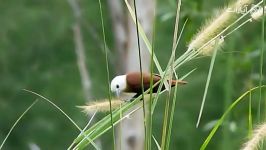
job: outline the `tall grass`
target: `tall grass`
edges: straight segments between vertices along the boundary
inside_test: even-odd
[[[151,150],[152,148],[152,143],[151,145],[152,139],[152,130],[153,122],[152,124],[153,118],[152,113],[153,95],[153,86],[154,82],[152,77],[150,83],[150,95],[149,99],[150,99],[148,106],[149,106],[148,114],[148,118],[147,125],[148,127],[145,134],[146,134],[147,142],[146,146],[145,147],[146,150]],[[154,61],[153,63],[154,57],[155,48],[156,30],[156,19],[157,21],[156,13],[157,1],[155,0],[155,6],[153,12],[153,18],[154,16],[153,25],[152,43],[151,59],[150,60],[150,72],[151,76],[153,74],[154,66]]]
[[[156,27],[154,22],[153,31],[154,31],[152,43],[151,45],[137,17],[137,10],[135,0],[134,1],[134,8],[132,9],[127,0],[124,0],[132,19],[136,25],[138,42],[138,47],[140,67],[142,88],[142,94],[129,103],[122,103],[119,108],[114,109],[112,106],[112,100],[110,88],[109,70],[108,57],[106,47],[106,41],[102,9],[101,0],[98,0],[101,18],[101,25],[104,44],[106,69],[107,74],[108,88],[109,114],[93,125],[89,128],[87,128],[91,121],[82,129],[60,108],[47,98],[33,91],[25,90],[47,101],[51,104],[67,117],[76,127],[80,132],[68,149],[82,149],[91,143],[95,149],[99,149],[93,141],[98,138],[103,134],[112,129],[113,149],[115,148],[114,126],[139,109],[143,108],[145,132],[145,149],[152,150],[152,138],[155,142],[155,144],[158,149],[166,150],[170,149],[171,136],[173,128],[173,122],[175,114],[177,100],[178,84],[173,91],[170,84],[173,79],[179,79],[180,75],[175,71],[188,62],[202,55],[212,55],[210,66],[205,88],[203,95],[202,102],[197,123],[196,125],[199,125],[208,91],[216,57],[220,46],[224,43],[225,38],[252,20],[252,16],[245,20],[245,18],[251,11],[251,10],[240,16],[229,14],[223,9],[223,13],[215,18],[208,24],[193,38],[184,54],[176,58],[176,50],[185,26],[184,25],[178,35],[179,15],[180,17],[181,0],[177,4],[175,26],[173,39],[172,52],[166,67],[165,70],[163,70],[155,54],[155,35]],[[264,19],[263,17],[262,26],[260,61],[260,77],[259,86],[252,88],[244,93],[238,98],[227,108],[222,116],[215,125],[202,145],[200,149],[204,150],[208,145],[219,128],[224,122],[226,118],[229,114],[238,104],[244,100],[245,96],[249,95],[249,113],[248,117],[249,121],[249,136],[251,136],[252,124],[251,101],[251,93],[254,91],[259,89],[260,97],[259,95],[258,117],[260,120],[260,113],[262,94],[262,89],[266,87],[263,83],[263,66],[264,40]],[[150,82],[150,90],[144,91],[143,84],[142,68],[140,44],[140,39],[142,39],[151,55],[151,66],[150,73],[153,74],[154,64],[161,77],[160,81],[156,83]],[[167,91],[168,93],[166,100],[163,124],[162,130],[161,143],[158,143],[152,133],[153,125],[153,115],[159,99],[162,93]],[[239,0],[229,6],[235,7],[239,7],[245,4],[249,4],[252,2],[248,0]],[[12,127],[0,148],[0,150],[16,124],[36,102],[34,102],[21,116]],[[230,91],[225,91],[227,94],[225,104],[225,106],[229,105],[231,97]],[[149,102],[149,113],[146,118],[145,109],[145,104]],[[151,94],[155,86],[159,86],[158,91],[155,95]],[[228,90],[232,85],[232,81],[228,80],[228,84],[224,88]],[[137,108],[130,111],[127,116],[122,116],[123,113],[128,111],[135,106]],[[183,79],[190,75],[194,70],[192,70],[185,75],[180,77],[180,79]],[[228,68],[230,69],[232,61],[232,56],[228,60]],[[257,6],[263,3],[265,6],[265,1],[263,0],[256,4]],[[231,72],[228,72],[228,79],[231,79]],[[167,90],[162,91],[164,86]]]
[[[261,38],[261,43],[260,58],[260,75],[259,84],[260,88],[259,101],[259,114],[258,118],[259,116],[259,122],[260,120],[260,113],[261,107],[260,105],[262,101],[262,87],[263,75],[263,71],[264,55],[264,49],[265,45],[264,47],[265,37],[265,19],[266,18],[262,17]],[[264,16],[265,10],[264,12],[265,8],[265,0],[263,0],[262,16]],[[264,111],[265,115],[263,119],[264,120],[266,120],[266,111]],[[266,99],[265,101],[265,108],[266,110]],[[262,145],[262,148],[265,148],[265,145]]]
[[[213,69],[214,67],[214,65],[217,53],[218,47],[218,39],[215,43],[216,47],[212,56],[212,57],[209,70],[207,79],[204,92],[203,98],[201,106],[200,111],[197,122],[196,127],[200,126],[199,125],[203,110],[203,108],[205,103],[206,97],[207,99],[207,94],[211,78]]]
[[[164,119],[163,123],[162,136],[161,148],[162,150],[167,149],[169,148],[169,144],[168,140],[170,140],[170,138],[169,132],[167,131],[171,131],[171,128],[168,128],[172,126],[171,124],[168,124],[168,122],[172,123],[171,120],[172,119],[167,116],[169,116],[170,106],[170,102],[172,90],[171,85],[170,84],[169,89],[168,94],[166,99],[165,108]],[[177,4],[177,8],[176,15],[174,31],[172,49],[172,53],[170,57],[170,59],[167,66],[169,66],[170,70],[169,77],[168,76],[169,83],[171,84],[174,72],[175,72],[174,67],[174,62],[176,53],[176,49],[178,44],[178,30],[180,10],[181,4],[181,0],[179,0]],[[175,102],[176,98],[175,96],[174,99],[172,99],[173,102],[172,107]],[[175,94],[176,96],[176,92],[175,90]],[[176,86],[177,88],[177,85]],[[167,134],[168,132],[168,135]]]
[[[138,23],[134,24],[136,25],[137,43],[138,47],[138,51],[139,65],[140,72],[141,78],[141,94],[142,98],[143,102],[142,100],[143,113],[144,121],[143,119],[144,129],[144,139],[145,147],[147,147],[147,141],[146,137],[147,129],[146,114],[145,109],[144,92],[143,74],[142,63],[141,51],[140,46],[139,28],[139,24]],[[137,9],[136,0],[133,0],[134,8],[135,18],[135,22],[138,22],[138,18]]]
[[[235,108],[235,105],[236,107],[238,103],[246,99],[243,98],[255,90],[262,88],[260,87],[265,88],[266,86],[266,85],[261,85],[263,86],[258,86],[251,89],[247,91],[234,101],[229,107],[218,121],[215,126],[210,133],[202,145],[200,149],[201,150],[205,150],[212,138],[215,134],[218,129],[224,121],[224,120],[230,112],[231,111]]]
[[[47,98],[33,91],[25,89],[23,89],[23,90],[36,96],[44,100],[49,103],[49,104],[55,108],[67,118],[80,132],[81,134],[79,135],[84,135],[84,131],[80,128],[72,118],[67,114],[58,106],[53,102]],[[91,142],[94,147],[94,148],[98,150],[99,149],[95,143],[88,137],[87,138],[85,134],[85,139]]]
[[[112,136],[113,144],[113,150],[115,150],[115,131],[113,123],[112,108],[111,96],[110,79],[109,67],[108,58],[108,54],[106,46],[107,45],[106,42],[105,31],[103,17],[102,9],[101,0],[98,0],[99,4],[100,14],[101,21],[102,33],[104,43],[105,59],[106,67],[108,87],[108,96],[110,112],[111,124],[112,128],[112,132],[113,138]]]
[[[233,95],[234,76],[234,71],[233,73],[234,65],[234,57],[232,53],[230,53],[226,59],[226,65],[225,78],[224,93],[224,109],[222,110],[226,111],[226,110],[231,103],[231,101],[233,97],[232,95]],[[230,142],[231,136],[230,138],[229,124],[227,123],[223,125],[223,139],[222,146],[223,144],[223,149],[227,149],[230,147],[228,147]],[[230,114],[225,121],[226,122],[229,122],[231,118],[230,119]],[[231,49],[235,48],[234,47],[232,44],[228,46]],[[233,42],[234,44],[234,39]]]
[[[252,134],[253,126],[253,122],[252,119],[253,121],[252,116],[252,102],[251,104],[252,100],[252,92],[250,92],[249,95],[249,106],[248,121],[248,137],[251,138]]]
[[[238,18],[233,17],[229,19],[225,19],[226,24],[222,27],[210,31],[216,34],[211,33],[205,41],[200,44],[196,44],[198,47],[193,47],[194,44],[190,45],[187,51],[182,55],[174,61],[175,51],[178,42],[176,36],[177,30],[175,30],[172,54],[166,67],[164,71],[162,70],[153,48],[147,38],[141,25],[138,21],[135,7],[133,10],[126,0],[126,5],[132,18],[136,25],[138,33],[146,45],[150,53],[156,67],[162,77],[161,82],[157,83],[159,85],[159,89],[157,93],[154,98],[149,99],[151,105],[153,106],[149,108],[151,110],[150,115],[150,121],[149,125],[152,125],[152,119],[153,113],[160,95],[163,91],[161,92],[163,85],[167,87],[166,82],[168,80],[172,80],[172,74],[181,66],[193,59],[204,53],[203,52],[207,47],[209,51],[213,51],[213,56],[211,61],[209,73],[206,85],[206,88],[203,100],[203,105],[207,95],[208,87],[216,55],[218,48],[223,40],[224,39],[223,35],[227,36],[234,32],[248,22],[248,20],[236,27],[232,29],[231,28],[244,18],[250,11],[242,15]],[[167,102],[165,108],[164,123],[162,131],[163,131],[162,140],[160,147],[160,149],[169,149],[169,144],[171,140],[172,121],[173,121],[175,107],[176,101],[176,93],[177,89],[176,87],[173,99],[172,106],[171,110],[170,109],[170,93],[168,96]],[[98,137],[111,128],[108,126],[109,118],[106,116],[92,127],[85,132],[86,135],[92,139],[94,139]],[[121,121],[118,116],[123,112],[124,112],[133,106],[138,104],[142,96],[136,98],[132,103],[128,104],[124,104],[121,108],[116,110],[112,112],[114,119],[114,125]],[[223,123],[223,119],[238,102],[243,99],[240,96],[227,110],[222,118],[217,124],[203,145],[202,150],[206,147],[217,129],[218,129],[219,125]],[[84,139],[83,134],[74,141],[78,144],[77,148],[83,148],[91,142]],[[149,132],[149,139],[145,141],[147,150],[151,148],[151,144],[150,140],[152,134],[150,129]],[[197,38],[196,36],[193,43],[197,43]],[[175,28],[177,28],[178,19],[175,24]],[[150,90],[143,92],[143,94],[147,94]],[[168,110],[171,111],[170,119],[169,117]],[[237,3],[232,6],[238,6],[241,4]],[[168,92],[171,93],[171,89],[169,85],[169,86]],[[242,4],[250,3],[250,1],[246,1]],[[145,100],[141,103],[145,104]],[[231,17],[230,15],[225,17]],[[203,33],[207,33],[204,30]],[[243,95],[245,96],[248,92]],[[258,6],[261,2],[257,4]],[[228,25],[228,20],[230,21]],[[166,132],[168,134],[166,137]],[[153,72],[151,69],[151,73]],[[147,133],[144,134],[147,135]]]
[[[2,149],[6,141],[13,130],[19,122],[23,117],[24,115],[25,117],[25,115],[38,101],[38,99],[36,100],[23,112],[15,122],[10,129],[8,133],[4,139],[0,146],[0,150]]]

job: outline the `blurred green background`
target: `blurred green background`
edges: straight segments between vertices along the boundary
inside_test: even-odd
[[[59,0],[2,0],[0,4],[0,141],[2,141],[17,118],[37,97],[21,89],[27,89],[32,90],[50,99],[60,107],[82,127],[86,125],[88,118],[76,106],[86,104],[83,92],[75,55],[72,29],[74,21],[73,13],[67,1]],[[197,68],[195,72],[186,79],[190,83],[180,89],[178,95],[178,101],[175,114],[171,149],[193,150],[198,149],[210,131],[209,125],[220,117],[231,102],[252,86],[258,85],[259,77],[259,64],[261,41],[261,22],[252,22],[241,28],[225,40],[225,44],[217,56],[200,128],[195,128],[207,76],[210,61],[210,57],[201,57],[183,66],[179,71],[182,76],[192,69]],[[25,116],[12,133],[3,149],[29,149],[31,144],[35,144],[42,149],[66,149],[72,142],[79,132],[61,113],[45,101],[40,100]],[[91,100],[106,98],[108,94],[104,53],[101,48],[102,42],[100,20],[100,14],[97,0],[79,0],[83,16],[82,30],[84,37],[88,70],[92,80],[92,91]],[[182,1],[180,26],[188,19],[178,50],[178,56],[184,52],[189,41],[207,19],[214,15],[216,10],[229,3],[229,1],[189,0]],[[248,130],[248,102],[247,100],[234,110],[210,143],[208,149],[238,149],[247,138]],[[165,67],[170,57],[174,24],[175,0],[159,0],[157,7],[155,52],[161,64]],[[154,131],[161,131],[162,123],[163,101],[159,102],[154,117]],[[111,28],[106,28],[107,44],[111,51],[110,58],[114,55],[114,42]],[[254,125],[257,121],[256,115],[258,102],[258,92],[252,94],[252,105]],[[103,2],[104,17],[106,27],[112,26],[105,0]],[[103,149],[109,149],[111,134],[109,133],[102,136]],[[111,65],[111,78],[115,76],[115,67]],[[155,137],[160,141],[160,132],[154,132]],[[98,114],[96,118],[99,119],[107,114]],[[266,106],[262,104],[262,111]],[[96,35],[96,40],[92,34]]]

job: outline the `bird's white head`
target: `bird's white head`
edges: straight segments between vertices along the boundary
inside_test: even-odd
[[[116,96],[119,96],[121,92],[125,91],[127,86],[126,75],[119,75],[121,76],[116,76],[111,82],[111,91],[116,93]]]

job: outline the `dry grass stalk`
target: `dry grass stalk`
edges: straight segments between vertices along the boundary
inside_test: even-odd
[[[110,111],[110,104],[108,99],[104,99],[100,101],[91,102],[86,105],[82,106],[78,106],[76,107],[83,109],[81,110],[87,114],[92,113],[96,111],[102,112],[106,112]],[[112,110],[117,108],[122,104],[125,102],[119,99],[112,99],[111,104],[112,104],[111,107],[112,105]]]
[[[266,123],[262,125],[261,125],[256,129],[253,131],[253,135],[251,139],[245,143],[243,148],[241,149],[244,150],[257,150],[260,144],[266,136]]]
[[[88,103],[87,105],[82,106],[78,106],[76,107],[83,109],[81,110],[87,114],[94,113],[95,111],[102,112],[106,112],[110,111],[110,107],[109,100],[107,99],[103,99],[101,100],[100,100]],[[112,106],[112,110],[113,110],[120,107],[120,105],[125,103],[127,101],[120,99],[112,99],[111,101],[112,105],[110,106]],[[148,102],[150,100],[150,96],[149,94],[145,94],[144,97],[145,102]],[[154,96],[155,96],[155,94],[151,95]]]

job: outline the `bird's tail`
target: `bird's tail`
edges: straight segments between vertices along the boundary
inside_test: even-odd
[[[172,80],[172,86],[175,86],[176,84],[180,85],[184,85],[188,83],[187,81],[179,80]]]

